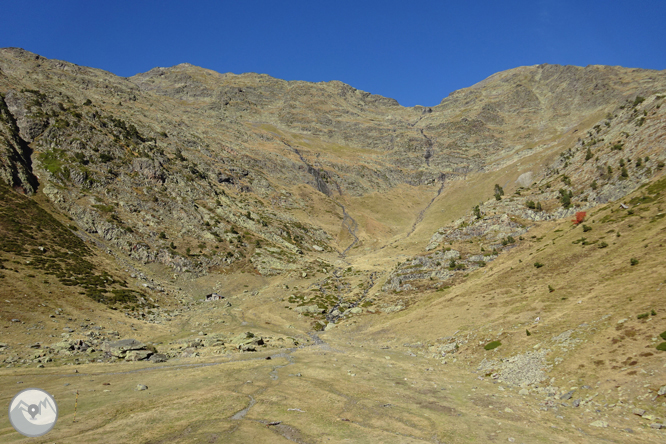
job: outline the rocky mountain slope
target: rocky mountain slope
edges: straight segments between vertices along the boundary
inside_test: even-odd
[[[402,107],[394,100],[360,91],[340,82],[288,82],[260,74],[223,74],[186,64],[126,77],[42,57],[17,48],[0,49],[0,304],[4,329],[0,352],[8,382],[21,370],[36,377],[75,364],[111,377],[113,366],[197,364],[232,365],[221,374],[262,382],[260,387],[228,385],[224,432],[201,425],[200,439],[261,440],[269,418],[308,409],[326,419],[309,425],[285,416],[269,436],[299,442],[318,442],[317,436],[363,436],[371,443],[380,434],[386,442],[466,442],[465,433],[482,440],[495,439],[500,416],[520,435],[547,442],[551,432],[530,419],[536,414],[548,423],[563,415],[582,435],[557,434],[563,442],[600,442],[625,429],[622,442],[649,442],[660,437],[658,409],[664,398],[658,334],[666,329],[660,302],[663,262],[666,83],[665,72],[602,66],[579,67],[546,65],[515,68],[449,95],[435,107]],[[337,414],[348,430],[337,435],[312,397],[348,397]],[[172,430],[148,429],[143,442],[191,442],[192,418]],[[356,374],[398,391],[390,400],[352,394],[360,388],[347,380]],[[489,415],[486,398],[499,388],[510,415]],[[201,394],[200,378],[191,372],[179,402]],[[462,381],[445,401],[429,386],[441,384]],[[256,419],[244,423],[243,402],[249,394],[254,411]],[[342,378],[323,357],[327,352],[345,364]],[[254,368],[252,351],[276,362]],[[415,391],[388,384],[404,374]],[[401,406],[392,414],[398,423],[386,422],[385,405]],[[466,415],[463,429],[441,417]],[[118,443],[128,437],[117,429],[107,435]],[[353,408],[371,398],[383,407]],[[308,406],[289,410],[278,398]],[[97,413],[114,414],[96,397]],[[644,411],[638,426],[632,422],[634,408]],[[298,367],[285,382],[284,366]],[[153,408],[127,407],[149,416]],[[584,222],[571,224],[579,212],[586,212]],[[82,442],[105,441],[84,433]],[[90,430],[116,426],[86,423]],[[296,375],[305,375],[309,389],[299,383]],[[0,439],[12,439],[2,425]],[[3,394],[16,388],[2,383]],[[494,340],[503,345],[483,349]]]

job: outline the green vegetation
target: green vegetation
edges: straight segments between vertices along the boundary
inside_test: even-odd
[[[559,199],[562,205],[565,209],[567,209],[571,207],[571,199],[573,196],[573,192],[570,190],[566,191],[568,190],[561,188],[559,191],[560,194]]]
[[[634,101],[632,105],[634,108],[645,101],[645,98],[641,96],[637,96]]]
[[[662,351],[666,351],[666,342],[663,342],[656,346],[656,348],[657,350]]]
[[[635,258],[631,258],[630,261],[631,266],[634,266],[638,264],[639,263],[638,259]]]
[[[539,262],[536,262],[533,264],[536,269],[540,268],[544,266],[544,264]]]
[[[504,191],[502,187],[498,184],[495,184],[494,191],[495,200],[500,201],[502,196],[504,195]]]
[[[663,332],[659,335],[662,339],[666,340],[666,331]]]
[[[502,345],[500,341],[492,341],[485,345],[484,348],[486,350],[492,350],[496,348],[501,345]]]
[[[526,336],[531,336],[531,332],[527,329],[526,330]]]
[[[555,291],[555,287],[554,289],[551,285],[548,285],[548,289],[550,293],[554,292]]]
[[[621,169],[621,173],[620,177],[621,179],[625,179],[628,178],[629,175],[626,167],[624,166],[623,165]]]
[[[637,315],[637,319],[639,320],[648,318],[649,317],[649,313],[645,313]]]

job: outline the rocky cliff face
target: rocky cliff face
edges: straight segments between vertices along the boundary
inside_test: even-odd
[[[155,69],[129,78],[42,57],[17,48],[0,49],[0,138],[3,181],[29,194],[40,188],[59,210],[73,218],[82,230],[118,253],[143,262],[160,262],[180,272],[205,273],[215,268],[244,269],[269,275],[313,264],[309,252],[346,250],[359,239],[358,224],[345,208],[345,199],[387,192],[399,186],[433,185],[475,172],[491,171],[557,144],[569,149],[545,171],[534,171],[534,182],[545,185],[560,175],[574,181],[579,201],[596,202],[616,198],[656,174],[658,161],[663,158],[663,112],[659,109],[666,86],[666,73],[604,66],[581,67],[544,65],[518,68],[497,74],[469,88],[454,92],[435,107],[403,108],[394,100],[360,91],[337,81],[319,83],[289,82],[258,74],[222,74],[187,64]],[[653,159],[623,181],[614,181],[607,166],[627,156]],[[557,201],[557,186],[536,199]],[[593,150],[594,161],[582,161],[589,149]],[[610,149],[620,143],[625,150]],[[636,97],[646,100],[634,105]]]

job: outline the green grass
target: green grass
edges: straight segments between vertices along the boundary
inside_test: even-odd
[[[503,344],[499,341],[492,341],[485,345],[484,348],[486,350],[491,350],[496,348]]]

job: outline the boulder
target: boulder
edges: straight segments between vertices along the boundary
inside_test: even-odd
[[[147,359],[151,362],[156,363],[166,362],[168,359],[168,358],[165,354],[157,353],[152,355],[151,355],[149,359]]]
[[[74,348],[73,344],[69,341],[62,341],[52,344],[51,346],[54,350],[58,351],[63,350],[71,350]]]
[[[325,310],[320,308],[316,305],[309,305],[305,306],[300,306],[295,308],[295,311],[301,314],[310,313],[316,314],[320,314],[324,312]]]
[[[125,357],[125,361],[138,361],[148,359],[153,353],[152,351],[146,350],[132,350],[127,352]]]
[[[120,340],[111,342],[106,342],[102,344],[102,350],[109,353],[113,356],[123,358],[126,356],[127,352],[134,350],[145,350],[145,344],[140,342],[135,339],[124,339]]]

